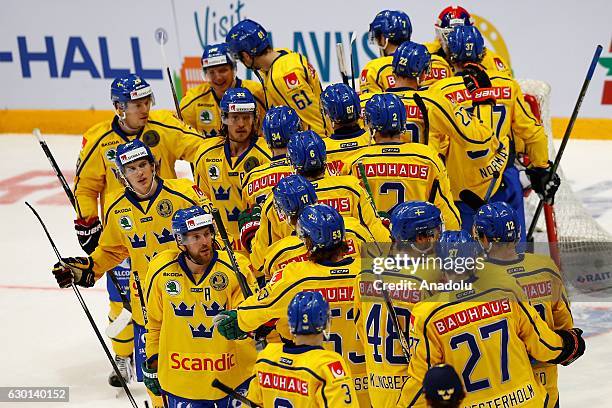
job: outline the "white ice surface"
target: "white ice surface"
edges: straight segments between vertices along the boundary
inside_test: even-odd
[[[31,135],[0,135],[0,220],[3,232],[0,236],[0,245],[4,266],[0,272],[0,386],[70,386],[70,404],[56,403],[52,406],[91,407],[128,407],[129,403],[124,394],[116,398],[117,391],[106,384],[111,368],[72,290],[58,290],[50,273],[55,257],[37,221],[23,202],[27,200],[36,207],[45,221],[62,255],[82,255],[72,228],[74,214],[59,185],[46,186],[55,178],[36,140]],[[584,328],[588,336],[586,355],[570,367],[561,367],[559,383],[562,407],[609,407],[612,388],[612,331],[611,304],[573,304],[577,326]],[[605,228],[612,232],[612,174],[607,167],[612,153],[612,141],[570,141],[563,162],[563,168],[575,191],[583,191],[582,198],[596,218]],[[47,141],[63,171],[73,174],[77,155],[81,144],[80,138],[72,136],[47,136]],[[105,327],[108,303],[104,282],[99,282],[95,288],[80,290],[103,333]],[[6,189],[16,184],[6,180],[33,171],[39,171],[46,174],[21,183],[31,186],[40,186],[39,190],[20,196],[20,191]],[[132,383],[130,387],[140,407],[144,407],[145,392],[143,384]],[[45,403],[5,404],[5,406],[40,407]],[[185,175],[188,167],[181,166],[181,173]]]

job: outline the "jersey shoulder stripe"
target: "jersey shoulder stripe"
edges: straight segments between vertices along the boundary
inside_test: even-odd
[[[194,97],[186,104],[179,109],[182,111],[186,109],[193,103],[199,99],[200,99],[212,92],[212,88],[211,88],[206,91]],[[187,97],[188,95],[184,96]]]
[[[178,263],[178,258],[175,258],[163,265],[152,274],[151,280],[147,289],[146,299],[148,301],[151,290],[152,287],[155,282],[157,276],[159,276],[160,272],[167,268],[173,264]]]
[[[112,204],[108,206],[108,207],[105,213],[104,220],[104,228],[108,222],[110,211],[116,206],[125,198],[124,191],[125,190],[121,190],[116,192],[114,196],[111,198]]]
[[[178,127],[172,126],[158,121],[150,120],[149,119],[148,123],[160,126],[161,127],[178,131],[184,134],[195,136],[201,139],[205,139],[203,136],[197,133],[193,132],[187,131]]]
[[[247,310],[265,309],[273,305],[283,298],[284,295],[295,287],[305,282],[312,281],[319,281],[326,282],[324,281],[342,280],[353,279],[357,276],[353,274],[337,276],[305,277],[294,282],[285,288],[282,292],[278,294],[276,298],[266,305],[240,306],[238,306],[238,309]]]
[[[102,141],[104,139],[109,136],[113,132],[112,128],[106,132],[97,140],[96,141],[89,151],[85,158],[80,164],[78,170],[77,168],[76,176],[78,177],[94,151],[96,151],[98,146]]]

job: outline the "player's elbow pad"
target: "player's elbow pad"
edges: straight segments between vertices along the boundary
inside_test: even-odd
[[[560,330],[554,331],[563,339],[563,350],[557,358],[549,361],[549,363],[560,364],[566,366],[572,363],[584,354],[586,347],[585,341],[582,337],[583,331],[577,327],[569,330]]]

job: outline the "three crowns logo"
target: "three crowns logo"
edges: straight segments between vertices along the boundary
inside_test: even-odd
[[[206,314],[206,316],[211,317],[218,315],[220,311],[226,310],[226,305],[221,306],[215,301],[212,303],[209,308],[206,304],[202,303],[201,304]]]
[[[189,307],[183,302],[181,302],[177,307],[174,303],[170,302],[173,308],[175,316],[182,317],[193,317],[194,313],[195,305],[194,303],[191,307]]]
[[[137,248],[145,248],[146,246],[146,233],[144,233],[141,239],[136,233],[133,237],[130,236],[128,237],[130,241],[132,248],[136,249]]]
[[[189,325],[192,335],[193,338],[212,338],[213,334],[214,325],[209,329],[207,329],[204,325],[200,323],[195,329],[190,323]]]
[[[161,234],[154,233],[155,236],[160,245],[161,244],[162,244],[174,241],[174,237],[173,235],[168,229],[164,228]]]
[[[231,185],[226,191],[223,187],[224,186],[219,186],[218,190],[213,187],[214,194],[216,200],[223,201],[229,200],[230,196]]]

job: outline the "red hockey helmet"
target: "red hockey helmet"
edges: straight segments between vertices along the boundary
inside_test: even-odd
[[[474,20],[468,11],[462,7],[458,6],[448,6],[440,13],[436,21],[435,28],[436,37],[440,42],[445,50],[448,35],[453,31],[454,27],[467,25],[468,26],[474,25]]]

